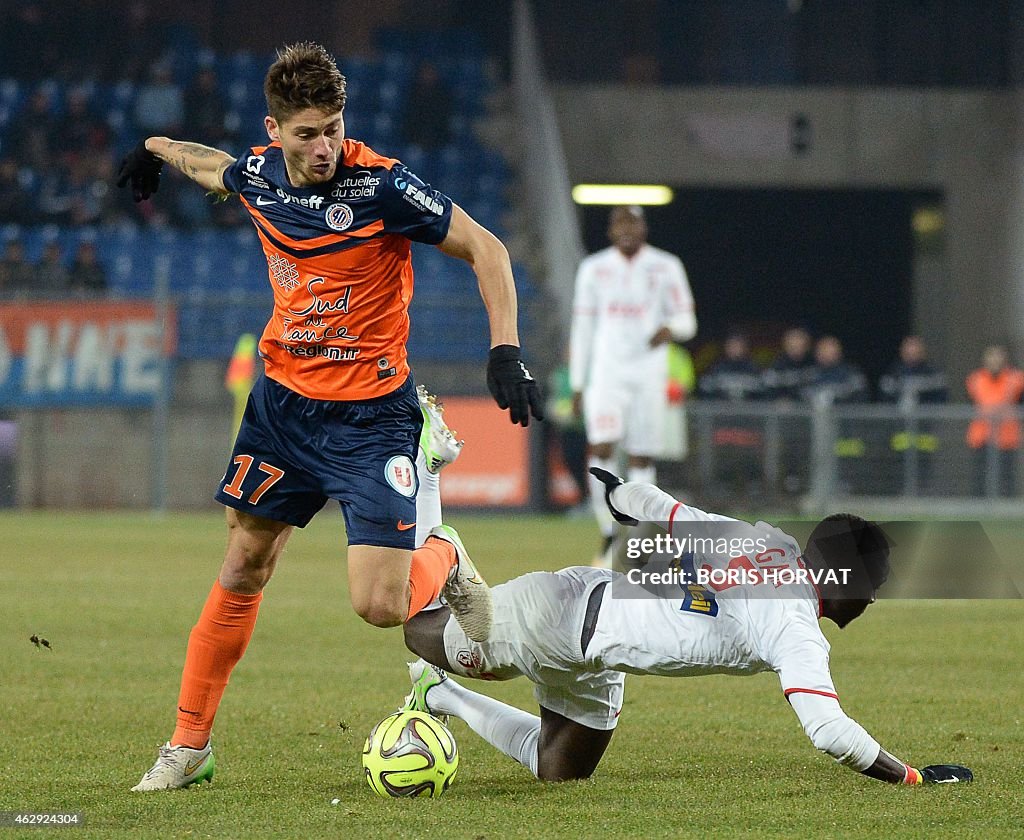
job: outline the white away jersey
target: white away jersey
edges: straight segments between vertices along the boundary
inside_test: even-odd
[[[733,557],[719,552],[691,551],[684,554],[680,568],[693,578],[698,571],[716,575],[710,585],[658,586],[656,595],[640,587],[639,569],[614,582],[604,596],[597,628],[587,654],[591,665],[636,673],[687,676],[713,673],[746,674],[769,670],[778,672],[786,696],[796,690],[836,696],[828,666],[829,645],[818,625],[818,600],[812,585],[803,583],[778,585],[772,582],[728,584],[730,568],[746,574],[753,569],[790,570],[802,569],[799,545],[785,533],[763,522],[751,525],[679,504],[673,518],[671,535],[681,541],[728,533],[730,539],[760,540],[757,550]],[[688,527],[699,522],[706,526],[695,530]]]
[[[648,377],[665,377],[667,373],[667,345],[649,348],[649,340],[662,326],[668,326],[678,340],[688,340],[696,333],[693,298],[682,263],[673,254],[645,244],[630,260],[616,248],[610,247],[583,259],[577,274],[573,312],[570,364],[570,384],[574,391],[582,391],[586,385],[598,383],[613,385]]]

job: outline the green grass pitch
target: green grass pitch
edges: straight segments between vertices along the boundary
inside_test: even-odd
[[[677,680],[629,677],[620,726],[594,779],[580,784],[542,785],[457,722],[452,725],[462,753],[459,778],[439,801],[386,801],[375,798],[362,780],[358,754],[370,726],[395,708],[408,688],[401,632],[363,626],[348,605],[341,519],[335,508],[294,535],[266,595],[251,646],[232,678],[215,726],[218,774],[212,786],[164,794],[129,793],[170,733],[186,638],[217,571],[225,538],[219,515],[4,514],[0,523],[0,810],[84,811],[86,824],[61,837],[445,838],[766,836],[789,837],[1020,837],[1024,823],[1024,601],[882,601],[842,633],[828,623],[834,677],[846,710],[893,753],[918,765],[957,761],[975,770],[975,785],[910,789],[873,782],[837,765],[811,748],[772,675]],[[592,523],[550,518],[456,516],[451,517],[492,584],[529,570],[587,562],[595,542]],[[528,682],[476,684],[495,697],[534,710]],[[33,633],[50,640],[51,651],[31,644]],[[9,835],[46,836],[37,829]],[[1002,525],[1012,537],[1020,525]]]

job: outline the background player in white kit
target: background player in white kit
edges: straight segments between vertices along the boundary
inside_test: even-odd
[[[607,233],[613,245],[584,259],[577,272],[570,349],[570,381],[576,413],[584,416],[590,452],[589,466],[616,472],[616,446],[620,446],[628,456],[627,476],[630,480],[655,483],[654,459],[665,449],[664,428],[667,413],[668,341],[686,341],[695,336],[697,328],[692,295],[683,265],[676,256],[647,244],[647,226],[641,207],[623,206],[612,209]],[[594,509],[604,540],[603,555],[613,539],[615,525],[604,504],[601,484],[592,479],[589,486]]]
[[[766,523],[751,525],[684,505],[651,484],[629,483],[598,469],[596,477],[605,484],[609,512],[624,525],[641,521],[667,523],[671,534],[681,538],[698,523],[720,524],[732,536],[756,536],[765,539],[765,548],[754,560],[777,568],[846,572],[843,584],[818,592],[812,584],[800,583],[775,589],[771,584],[744,585],[702,597],[687,589],[670,599],[626,591],[626,577],[610,570],[580,567],[528,574],[493,588],[495,620],[490,638],[484,643],[471,642],[445,609],[421,613],[405,625],[406,646],[425,659],[409,666],[414,685],[405,707],[460,717],[479,735],[542,779],[557,781],[590,777],[608,745],[621,708],[625,673],[689,676],[717,673],[743,675],[772,670],[778,674],[783,692],[815,747],[855,770],[886,782],[908,784],[972,781],[972,771],[959,765],[932,765],[919,770],[889,754],[841,708],[828,668],[829,645],[817,623],[822,616],[843,627],[864,612],[888,574],[888,542],[878,526],[845,514],[824,519],[813,531],[803,555],[794,539]],[[484,679],[508,679],[522,674],[535,683],[539,717],[457,685],[444,671]],[[735,558],[695,553],[693,565],[736,568]]]

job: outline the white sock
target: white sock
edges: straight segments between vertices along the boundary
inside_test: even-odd
[[[674,507],[678,504],[677,500],[659,488],[650,484],[643,484],[630,481],[614,489],[611,494],[612,502],[617,510],[641,521],[656,522],[668,522]]]
[[[468,689],[450,679],[430,689],[428,695],[429,706],[433,714],[448,714],[462,719],[475,732],[494,747],[519,763],[536,776],[538,764],[538,747],[541,722],[539,717]]]
[[[431,530],[438,525],[442,524],[442,511],[441,506],[439,473],[430,473],[427,469],[425,456],[422,449],[417,448],[416,468],[419,485],[416,501],[416,529],[415,544],[417,548],[424,543]]]
[[[607,538],[613,536],[615,532],[615,522],[605,502],[605,485],[588,472],[588,482],[592,507],[602,536]],[[596,467],[615,473],[617,469],[617,462],[615,458],[600,458],[591,456],[588,461],[588,467]]]
[[[630,465],[627,470],[627,481],[634,482],[649,484],[656,484],[656,470],[655,465],[651,464],[643,467]]]

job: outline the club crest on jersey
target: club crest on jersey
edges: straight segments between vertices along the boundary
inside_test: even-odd
[[[334,230],[339,231],[343,231],[349,228],[353,224],[354,216],[352,209],[346,203],[338,203],[329,206],[325,212],[325,219],[328,226]]]
[[[384,471],[386,480],[391,487],[402,496],[411,497],[415,495],[417,489],[414,466],[408,455],[392,456],[387,462]]]

